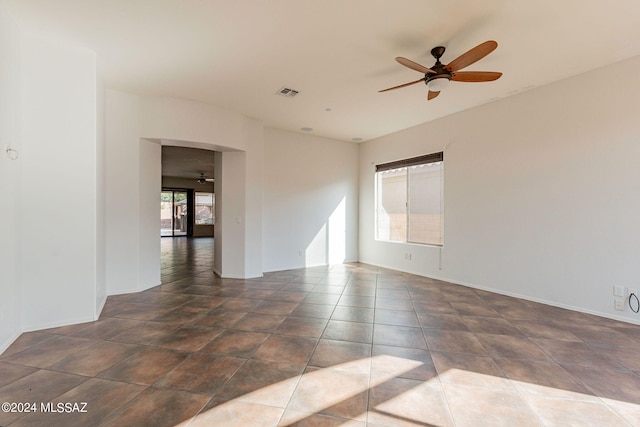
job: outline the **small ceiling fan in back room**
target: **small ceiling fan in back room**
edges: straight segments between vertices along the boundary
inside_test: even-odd
[[[502,72],[482,71],[459,71],[462,69],[480,60],[497,48],[497,42],[491,40],[483,43],[475,47],[464,53],[446,65],[442,64],[440,60],[445,51],[445,47],[441,46],[434,47],[430,52],[436,60],[435,64],[429,68],[403,57],[395,57],[396,61],[402,65],[418,72],[424,73],[424,77],[418,80],[378,91],[383,92],[397,89],[415,84],[423,81],[428,86],[428,92],[427,99],[430,100],[438,96],[443,89],[448,85],[450,81],[465,82],[487,82],[496,80],[501,77]]]
[[[211,183],[212,183],[216,180],[213,178],[206,177],[204,173],[201,173],[199,179],[196,181],[200,184],[204,184],[208,182]]]

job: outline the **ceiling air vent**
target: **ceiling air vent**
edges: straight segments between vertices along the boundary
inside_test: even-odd
[[[288,97],[294,97],[298,95],[299,91],[285,87],[283,87],[277,91],[276,94],[281,96]]]

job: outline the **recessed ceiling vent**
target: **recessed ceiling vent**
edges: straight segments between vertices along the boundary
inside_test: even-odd
[[[299,91],[290,88],[284,87],[283,87],[277,91],[276,94],[282,96],[292,98],[290,97],[294,97],[299,94]]]

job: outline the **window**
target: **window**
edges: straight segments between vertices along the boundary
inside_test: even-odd
[[[215,197],[213,193],[203,192],[195,192],[195,225],[210,225],[214,224],[214,211]]]
[[[377,165],[376,170],[376,239],[387,241],[405,242],[435,245],[443,245],[443,152]]]

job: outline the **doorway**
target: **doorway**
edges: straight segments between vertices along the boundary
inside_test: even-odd
[[[163,190],[161,193],[161,237],[187,236],[189,231],[190,216],[188,198],[188,192],[183,190]]]

